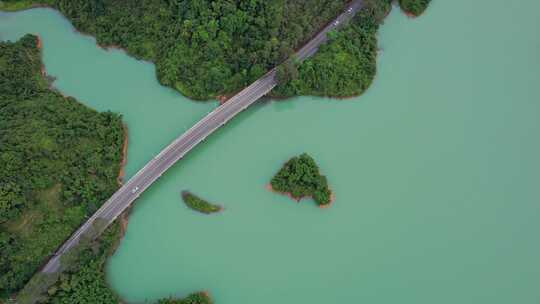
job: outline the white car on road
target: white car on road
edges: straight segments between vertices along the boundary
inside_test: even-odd
[[[136,193],[138,191],[139,187],[137,186],[133,188],[131,192],[134,193]]]

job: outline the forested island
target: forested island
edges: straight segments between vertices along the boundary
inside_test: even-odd
[[[412,16],[416,17],[421,15],[427,8],[428,7],[431,0],[399,0],[399,3],[403,11],[404,11],[411,16]]]
[[[119,303],[119,299],[107,285],[104,272],[105,261],[114,251],[121,237],[120,224],[114,223],[98,240],[90,239],[71,254],[71,259],[61,260],[65,272],[59,276],[36,275],[28,285],[27,283],[42,264],[83,221],[101,206],[119,186],[117,178],[121,171],[122,155],[125,134],[120,115],[108,112],[100,113],[87,107],[70,97],[66,97],[51,89],[43,71],[38,36],[26,35],[16,42],[0,42],[0,169],[0,275],[0,302],[14,295],[27,285],[17,297],[18,303],[33,303],[37,300],[48,303]],[[190,295],[191,304],[210,302],[206,293]]]
[[[270,181],[271,190],[286,194],[298,201],[305,197],[312,197],[315,202],[321,207],[328,207],[332,202],[332,192],[329,187],[326,176],[320,174],[318,166],[312,157],[305,153],[298,156],[294,157],[287,161],[274,177]]]
[[[181,196],[186,206],[193,210],[206,214],[216,213],[222,211],[223,208],[221,206],[213,204],[199,197],[188,191],[182,191]]]
[[[307,0],[297,1],[277,0],[269,1],[261,0],[241,1],[221,0],[211,1],[189,0],[129,0],[123,1],[101,0],[3,0],[0,9],[16,10],[36,6],[49,6],[57,9],[71,21],[77,30],[95,36],[98,44],[104,47],[120,47],[136,58],[150,61],[156,64],[157,77],[161,84],[174,88],[189,98],[203,100],[232,95],[258,78],[272,68],[282,63],[280,85],[270,95],[274,97],[288,97],[298,95],[312,95],[342,97],[359,95],[369,87],[376,73],[377,40],[376,35],[378,27],[391,8],[391,0],[365,0],[365,7],[351,23],[338,32],[332,34],[329,42],[312,58],[301,64],[287,59],[319,30],[345,8],[347,0]],[[400,0],[400,4],[405,11],[419,16],[430,0]]]
[[[157,302],[157,304],[212,304],[213,302],[209,296],[206,292],[199,292],[190,295],[183,299],[171,299],[173,298],[166,299],[162,299]]]

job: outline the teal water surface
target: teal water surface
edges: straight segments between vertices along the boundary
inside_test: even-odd
[[[426,15],[412,21],[395,9],[381,29],[379,71],[375,83],[365,95],[348,100],[302,97],[286,102],[263,102],[244,112],[177,164],[137,201],[123,242],[108,264],[109,283],[129,303],[140,303],[171,295],[182,296],[197,290],[208,290],[218,304],[265,303],[342,303],[479,304],[540,304],[540,245],[537,234],[540,229],[540,93],[536,85],[540,79],[540,4],[535,1],[448,1],[434,0]],[[57,78],[56,87],[96,109],[122,112],[130,130],[128,176],[132,174],[164,146],[213,107],[216,103],[194,103],[157,84],[152,64],[135,61],[119,51],[105,51],[96,47],[93,39],[74,33],[69,23],[53,10],[38,9],[14,14],[0,14],[0,39],[16,39],[27,32],[38,33],[43,40],[46,71]],[[287,158],[308,151],[319,163],[336,195],[335,205],[323,211],[307,199],[298,204],[283,196],[268,192],[264,186]],[[195,213],[182,204],[179,192],[186,189],[226,207],[223,213],[210,216]]]

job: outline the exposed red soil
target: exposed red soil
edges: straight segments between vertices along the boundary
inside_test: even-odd
[[[127,125],[123,124],[124,134],[124,139],[122,149],[122,153],[119,173],[117,177],[117,182],[119,186],[123,186],[123,179],[125,175],[125,166],[127,162],[128,141],[128,130]]]
[[[123,186],[123,180],[125,173],[125,166],[127,162],[128,135],[128,130],[127,125],[123,124],[124,133],[124,137],[122,149],[122,158],[120,162],[120,169],[117,178],[117,182],[119,186]],[[118,218],[120,229],[119,236],[116,243],[113,245],[114,251],[117,249],[127,230],[128,222],[128,217],[132,207],[128,207]]]
[[[278,191],[274,189],[273,188],[270,183],[265,186],[265,187],[267,190],[278,194],[284,195],[288,197],[292,200],[296,201],[298,203],[304,198],[309,196],[303,196],[298,198],[293,196],[292,195],[292,194],[288,192],[284,192]],[[318,205],[319,208],[324,209],[329,208],[333,203],[335,199],[333,192],[332,191],[330,201],[328,204],[322,205]]]
[[[218,101],[220,105],[222,105],[228,101],[232,96],[228,95],[219,95],[217,96],[216,97],[216,98]]]
[[[40,49],[42,48],[42,42],[40,37],[38,35],[37,38],[37,48]]]

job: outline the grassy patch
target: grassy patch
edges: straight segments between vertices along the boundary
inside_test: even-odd
[[[0,1],[0,10],[4,11],[8,11],[10,12],[23,10],[28,9],[35,7],[41,6],[42,4],[35,2],[37,1],[29,0],[23,0],[15,1],[11,0],[13,1]]]
[[[7,222],[3,225],[7,231],[13,234],[16,234],[22,237],[28,237],[33,231],[33,224],[41,221],[43,217],[41,212],[36,209],[32,210],[29,210],[23,213],[21,216],[14,220]]]
[[[193,194],[188,191],[182,191],[181,195],[184,202],[189,208],[194,210],[205,214],[209,214],[219,212],[222,210],[222,206],[212,204],[205,200],[200,198]]]
[[[38,202],[44,205],[47,209],[52,210],[58,210],[58,211],[62,209],[61,200],[61,196],[62,184],[58,183],[49,188],[39,191],[37,191],[35,195]]]
[[[35,231],[35,226],[41,222],[45,216],[46,216],[50,213],[54,213],[58,214],[62,209],[60,198],[61,184],[58,183],[47,189],[36,191],[34,195],[34,200],[36,204],[29,206],[21,215],[21,216],[5,223],[3,226],[6,230],[21,237],[26,238],[30,237]]]

